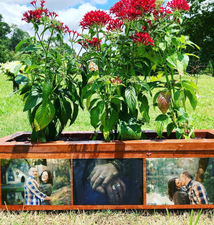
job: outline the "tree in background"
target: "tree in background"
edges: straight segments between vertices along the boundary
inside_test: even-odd
[[[10,52],[9,48],[11,43],[9,38],[7,36],[11,31],[10,26],[6,23],[2,21],[3,18],[1,14],[0,15],[0,63],[2,62],[6,62],[10,56]]]
[[[191,4],[190,11],[186,13],[186,16],[183,24],[184,26],[184,31],[183,31],[185,34],[190,36],[190,40],[197,44],[201,49],[201,51],[196,53],[200,58],[200,64],[204,65],[204,69],[206,68],[209,62],[209,60],[212,64],[213,69],[214,67],[214,25],[213,27],[214,21],[214,1],[212,0],[189,0],[188,2]],[[214,69],[212,73],[212,76],[214,76]],[[192,49],[193,54],[195,50],[196,49]],[[197,60],[195,57],[193,60]]]
[[[18,43],[25,39],[29,38],[31,36],[28,34],[29,33],[22,30],[20,28],[19,29],[17,25],[13,24],[12,24],[11,28],[12,32],[12,35],[10,39],[11,40],[11,44],[10,49],[11,51],[15,51],[15,47],[16,47]]]

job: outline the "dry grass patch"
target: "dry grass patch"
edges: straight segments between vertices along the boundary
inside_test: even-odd
[[[114,211],[108,210],[101,211],[68,211],[64,212],[57,211],[47,212],[43,211],[19,212],[0,212],[0,225],[20,225],[24,224],[31,225],[66,225],[70,224],[81,225],[92,225],[96,224],[101,225],[123,225],[121,224],[130,225],[168,225],[190,225],[190,211],[178,210],[177,211],[173,210],[167,215],[166,211],[136,210],[121,211],[121,210]],[[211,210],[204,210],[197,224],[200,225],[214,225],[214,212]],[[196,219],[199,212],[199,210],[194,210],[192,224],[195,224]]]

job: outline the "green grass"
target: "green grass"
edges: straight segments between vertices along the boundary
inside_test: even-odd
[[[0,137],[6,136],[19,131],[32,131],[28,122],[27,112],[23,112],[23,102],[21,98],[18,94],[11,97],[10,96],[12,93],[12,82],[6,80],[6,77],[2,74],[0,74],[0,132]],[[214,77],[209,76],[205,75],[201,75],[198,81],[199,93],[198,104],[195,111],[191,110],[190,104],[187,104],[188,111],[192,118],[195,129],[214,129]],[[93,128],[90,124],[90,115],[87,110],[80,110],[78,117],[74,124],[65,128],[65,131],[93,131]],[[151,120],[150,124],[146,124],[141,128],[146,130],[150,129],[154,129],[154,119],[160,112],[158,108],[154,110],[152,106],[152,98],[150,98],[150,114]]]

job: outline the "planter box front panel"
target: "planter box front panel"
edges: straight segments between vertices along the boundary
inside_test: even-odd
[[[213,193],[214,183],[214,130],[196,131],[197,140],[177,140],[173,139],[165,140],[156,140],[155,132],[150,132],[150,140],[128,141],[115,141],[107,143],[103,141],[60,141],[49,143],[44,143],[16,142],[16,139],[30,134],[19,132],[13,135],[0,139],[1,184],[0,189],[0,208],[6,210],[51,210],[82,209],[153,209],[176,208],[214,208],[214,197]],[[209,200],[209,204],[199,204],[195,205],[182,202],[176,205],[167,197],[167,180],[173,177],[179,177],[182,172],[186,170],[190,172],[194,177],[196,173],[200,159],[205,159],[207,164],[203,182]],[[51,195],[52,203],[42,202],[38,203],[42,205],[26,205],[26,196],[24,193],[24,185],[29,178],[28,169],[29,165],[35,165],[38,172],[38,178],[43,171],[50,170],[53,178],[53,185],[47,185],[52,192]],[[108,179],[105,188],[101,187],[103,176],[99,177],[104,167],[99,165],[109,164],[116,166],[118,173]],[[41,180],[37,179],[38,184],[40,183],[39,191],[44,192],[47,190]],[[89,132],[78,134],[82,137],[94,135]],[[71,137],[75,133],[65,133],[62,135]],[[98,189],[93,191],[92,186],[97,183]]]

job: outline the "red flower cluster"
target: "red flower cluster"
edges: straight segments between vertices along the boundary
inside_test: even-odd
[[[119,2],[115,3],[115,5],[114,6],[110,8],[110,13],[112,13],[116,15],[119,19],[131,21],[136,19],[143,14],[149,13],[153,11],[155,6],[155,0],[120,0]]]
[[[30,10],[24,13],[23,12],[23,16],[22,20],[26,21],[28,23],[32,22],[36,23],[40,23],[40,18],[41,20],[42,16],[51,16],[52,18],[52,14],[57,16],[59,16],[55,13],[50,13],[48,9],[43,9],[45,1],[43,0],[40,1],[41,5],[41,8],[37,8],[37,4],[36,6],[37,1],[35,0],[30,3],[30,4],[34,6],[35,8],[35,10]]]
[[[162,7],[160,7],[160,10],[155,10],[152,12],[155,20],[157,20],[161,18],[163,18],[168,15],[171,14],[172,14],[172,12],[166,8]]]
[[[122,32],[122,29],[123,21],[122,21],[118,19],[111,19],[107,27],[105,28],[109,31],[111,31],[118,30]]]
[[[49,12],[49,16],[51,19],[55,19],[57,17],[59,17],[57,16],[59,15],[54,12]]]
[[[73,40],[73,41],[77,41],[76,40],[80,35],[77,31],[71,30],[68,31],[69,35],[69,38]],[[71,33],[73,33],[73,37],[71,37]]]
[[[100,46],[101,40],[97,39],[99,38],[93,37],[92,40],[87,39],[85,40],[79,41],[78,44],[79,44],[83,47],[87,49],[88,47],[89,46],[97,48],[101,47]]]
[[[100,26],[104,26],[110,21],[111,17],[105,12],[101,10],[94,10],[96,11],[91,11],[85,14],[81,22],[80,23],[80,27],[81,25],[82,29],[87,29],[96,24],[96,25]]]
[[[145,33],[139,32],[138,32],[133,36],[130,37],[132,38],[134,43],[137,44],[142,44],[146,46],[151,45],[154,47],[154,42],[151,37],[150,37],[148,33],[144,32]]]
[[[110,78],[110,82],[114,84],[121,84],[122,82],[122,80],[119,80],[119,76],[116,77],[116,78],[112,80]]]
[[[37,8],[37,4],[36,6],[37,0],[35,0],[29,3],[34,6],[36,8]],[[44,0],[40,0],[41,8],[45,7],[44,6],[45,1]]]
[[[35,0],[29,3],[35,7],[35,10],[30,10],[24,13],[23,16],[22,20],[26,21],[28,23],[32,22],[40,24],[39,23],[41,22],[41,18],[44,17],[48,17],[52,20],[56,20],[55,19],[58,15],[57,13],[53,12],[51,12],[47,9],[42,8],[44,7],[45,0],[40,0],[41,6],[42,7],[37,7],[36,3],[38,2]],[[58,21],[58,23],[54,21],[53,24],[51,21],[52,25],[52,28],[53,26],[55,30],[63,31],[65,33],[71,33],[70,29],[65,24],[64,26],[62,22]]]
[[[23,16],[22,20],[27,21],[25,22],[30,23],[32,21],[36,23],[40,23],[40,20],[43,14],[43,10],[41,9],[35,9],[37,10],[32,11],[34,10],[30,10],[24,13],[23,12]]]
[[[167,3],[167,6],[171,8],[174,12],[176,10],[189,11],[190,9],[190,8],[186,0],[172,0],[172,1]]]

